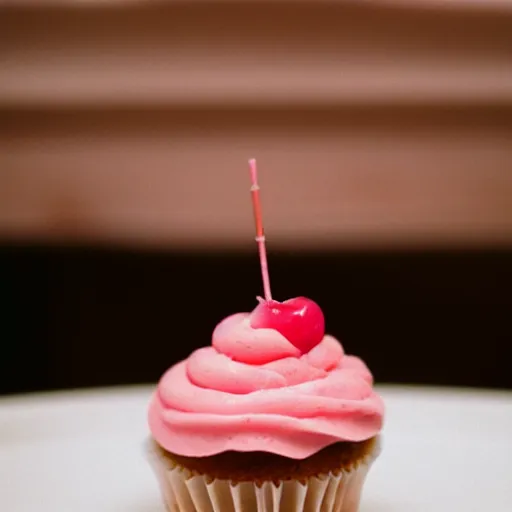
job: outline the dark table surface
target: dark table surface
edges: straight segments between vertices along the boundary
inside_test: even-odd
[[[168,250],[142,251],[93,247],[24,246],[4,243],[0,248],[2,308],[2,353],[0,359],[0,393],[151,382],[156,381],[167,367],[210,341],[211,333],[217,322],[231,313],[252,310],[262,289],[256,252],[190,253]],[[407,383],[512,388],[512,250],[497,250],[340,252],[336,253],[270,252],[269,259],[274,297],[280,300],[303,294],[316,300],[324,309],[328,331],[340,339],[346,351],[363,357],[380,383]]]

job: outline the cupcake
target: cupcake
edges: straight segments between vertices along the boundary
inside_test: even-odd
[[[384,407],[381,398],[374,392],[372,374],[359,358],[345,354],[341,344],[333,337],[324,333],[324,316],[319,306],[311,300],[301,297],[282,302],[271,299],[266,266],[262,264],[266,295],[251,313],[237,313],[221,321],[213,331],[211,345],[193,352],[187,359],[171,367],[161,378],[150,402],[148,417],[151,434],[149,452],[167,510],[177,512],[356,512],[366,474],[379,452],[379,433],[382,427]],[[258,242],[264,243],[260,233]]]

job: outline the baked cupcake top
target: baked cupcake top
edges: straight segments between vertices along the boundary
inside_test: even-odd
[[[257,451],[269,452],[297,459],[302,459],[333,443],[340,441],[362,441],[375,436],[382,426],[384,408],[382,399],[374,392],[372,374],[359,358],[345,354],[341,345],[333,336],[323,335],[321,341],[304,353],[277,330],[266,328],[254,328],[251,324],[251,314],[239,313],[226,318],[214,329],[211,346],[194,351],[188,359],[173,366],[163,375],[153,396],[149,411],[149,425],[155,440],[165,449],[178,455],[193,456],[207,456],[231,450],[244,452]]]

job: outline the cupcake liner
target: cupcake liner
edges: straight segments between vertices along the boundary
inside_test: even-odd
[[[379,453],[379,443],[376,443],[374,451],[349,470],[341,470],[323,475],[313,476],[301,481],[293,480],[254,482],[232,482],[228,480],[212,479],[205,475],[193,474],[185,468],[175,465],[150,446],[150,461],[159,481],[164,502],[169,512],[357,512],[363,485],[367,473],[373,461]]]

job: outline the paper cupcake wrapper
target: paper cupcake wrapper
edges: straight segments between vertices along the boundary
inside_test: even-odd
[[[165,504],[169,512],[357,512],[363,485],[367,473],[373,461],[379,453],[379,443],[376,442],[375,451],[351,469],[308,478],[304,481],[288,480],[277,482],[269,482],[260,483],[246,482],[234,483],[228,480],[211,479],[204,475],[195,475],[180,467],[174,465],[154,450],[150,448],[150,460],[158,479]]]

